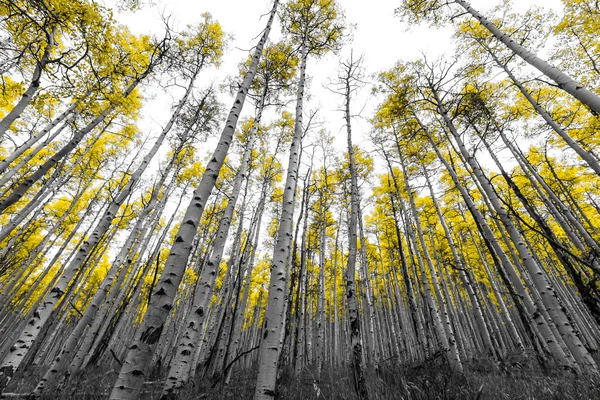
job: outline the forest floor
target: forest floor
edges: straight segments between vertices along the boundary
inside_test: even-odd
[[[479,364],[468,365],[464,373],[453,373],[446,366],[434,365],[423,365],[415,367],[400,367],[383,369],[378,372],[368,371],[366,377],[371,399],[412,400],[481,400],[485,399],[530,400],[600,400],[600,381],[594,376],[578,376],[569,371],[556,370],[543,373],[539,370],[515,368],[507,372],[493,371]],[[319,380],[312,371],[305,370],[298,379],[285,372],[279,380],[277,399],[303,400],[312,399],[335,400],[355,399],[352,376],[349,371],[340,368],[335,370],[324,370]],[[228,386],[208,381],[189,385],[180,392],[178,399],[183,400],[207,399],[211,400],[252,399],[256,374],[254,370],[236,371]],[[59,392],[46,393],[41,400],[105,400],[118,373],[113,370],[109,371],[95,368],[71,380],[70,384]],[[29,393],[37,373],[29,374],[30,379],[16,376],[6,392]],[[141,400],[159,400],[162,380],[146,384]]]

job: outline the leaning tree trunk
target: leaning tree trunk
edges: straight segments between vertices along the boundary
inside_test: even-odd
[[[64,158],[73,151],[86,135],[99,125],[116,106],[112,104],[106,108],[86,126],[78,131],[65,146],[51,157],[34,172],[28,176],[14,189],[10,195],[0,202],[0,212],[2,212],[10,206],[20,200],[31,187]],[[148,74],[142,76],[129,85],[123,96],[125,98],[136,88],[141,79]]]
[[[423,257],[417,254],[420,268],[422,272],[422,284],[425,290],[426,297],[432,316],[435,329],[438,335],[447,359],[452,369],[459,372],[463,371],[454,331],[447,310],[447,306],[444,299],[440,294],[438,275],[431,259],[417,211],[411,186],[407,173],[407,169],[402,154],[400,154],[400,159],[411,212],[415,226],[417,230],[416,235],[418,238],[423,253]],[[427,264],[431,278],[431,285],[430,283],[421,258],[424,258]],[[438,296],[439,308],[431,291],[432,286]],[[415,251],[418,252],[418,247],[415,240]],[[414,231],[412,232],[414,240]]]
[[[42,327],[46,322],[55,305],[62,297],[68,285],[84,264],[90,251],[104,236],[110,227],[122,204],[131,194],[151,160],[159,149],[171,128],[185,102],[185,98],[190,94],[192,84],[169,122],[149,152],[142,160],[137,169],[133,172],[126,185],[112,201],[102,217],[99,223],[89,237],[78,250],[77,255],[70,263],[61,277],[37,311],[17,342],[20,344],[19,351],[14,352],[5,359],[1,368],[9,368],[16,369],[19,365]],[[46,380],[46,375],[40,383],[43,384],[34,392],[40,394]],[[54,362],[61,363],[61,356],[69,357],[70,351],[65,354],[60,354]],[[58,368],[51,368],[50,375],[54,371],[58,372]]]
[[[56,384],[63,370],[65,369],[72,358],[72,354],[86,329],[93,321],[99,308],[109,292],[114,282],[115,278],[127,250],[128,251],[142,229],[142,225],[146,218],[155,208],[159,199],[159,193],[175,161],[178,151],[175,151],[173,156],[169,164],[163,172],[159,181],[155,186],[152,192],[150,200],[138,217],[138,220],[129,237],[119,255],[109,270],[102,283],[94,295],[77,324],[68,337],[57,356],[49,368],[32,393],[32,397],[38,397],[45,390],[48,383],[52,384]]]
[[[508,214],[482,170],[475,160],[468,152],[458,132],[443,106],[440,99],[435,91],[433,91],[439,112],[455,140],[463,157],[471,168],[484,193],[488,198],[493,208],[509,235],[523,264],[529,273],[533,282],[533,286],[538,289],[543,303],[546,307],[560,334],[576,361],[579,367],[593,371],[597,371],[597,367],[595,362],[576,334],[563,311],[556,293],[553,287],[546,277],[542,268],[535,259],[523,240],[521,235],[513,223]]]
[[[39,88],[43,72],[50,61],[50,55],[55,44],[55,36],[57,28],[56,25],[49,34],[46,34],[47,43],[41,58],[36,64],[31,82],[19,101],[15,106],[0,122],[0,142],[1,142],[6,132],[10,127],[14,121],[18,119],[27,106],[31,103],[35,94]]]
[[[477,327],[487,353],[496,359],[496,350],[492,342],[481,308],[479,301],[477,299],[471,283],[466,275],[464,266],[460,257],[455,243],[450,233],[450,231],[434,191],[426,168],[422,168],[430,194],[438,216],[438,219],[443,229],[450,248],[455,265],[460,274],[473,309],[474,314]]]
[[[493,52],[486,46],[482,45],[492,57],[496,63],[500,66],[531,105],[544,120],[567,144],[570,147],[600,176],[600,164],[596,158],[589,152],[581,147],[552,117],[535,99],[532,95],[516,77],[510,70],[506,64],[501,62]]]
[[[79,113],[74,111],[80,105],[79,101],[77,101],[72,103],[66,110],[49,122],[49,124],[36,134],[31,136],[30,138],[18,147],[10,154],[5,157],[0,163],[0,174],[4,173],[8,166],[29,149],[43,137],[53,130],[56,126],[64,121],[72,121],[72,117],[68,117],[72,112],[74,117]],[[57,137],[53,134],[46,139],[44,145],[50,142],[52,138]],[[56,130],[60,131],[61,129]]]
[[[215,184],[232,140],[235,128],[249,89],[254,78],[264,45],[269,34],[276,12],[279,1],[275,0],[267,25],[255,50],[250,67],[240,87],[216,148],[188,207],[182,222],[177,232],[162,274],[143,321],[136,333],[111,394],[110,400],[135,399],[139,397],[141,388],[148,374],[150,362],[167,319],[174,305],[175,295],[183,276],[192,247],[192,242],[209,196]]]
[[[558,87],[571,95],[590,108],[595,115],[600,114],[600,96],[599,96],[585,88],[568,75],[564,73],[546,61],[540,58],[516,42],[508,35],[504,33],[494,24],[476,10],[472,8],[468,2],[464,0],[453,0],[458,4],[482,24],[493,36],[526,62],[537,69],[556,83]]]
[[[442,162],[449,173],[456,187],[460,192],[463,199],[481,231],[483,238],[489,246],[492,255],[498,259],[499,265],[499,272],[505,272],[500,270],[501,267],[505,269],[507,278],[514,287],[520,298],[515,299],[515,302],[522,301],[527,309],[528,315],[522,316],[525,320],[524,324],[532,329],[536,326],[540,333],[543,344],[547,348],[558,363],[563,366],[570,366],[571,364],[567,359],[565,353],[558,344],[548,324],[543,317],[534,304],[527,290],[522,283],[518,274],[481,213],[477,208],[471,196],[462,185],[454,169],[442,154],[426,126],[421,121],[415,112],[412,112],[416,120],[425,133],[427,139],[436,153],[438,159]],[[536,324],[531,321],[532,315]]]

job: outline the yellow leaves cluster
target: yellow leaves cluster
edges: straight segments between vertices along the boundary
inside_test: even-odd
[[[179,37],[175,39],[177,56],[181,57],[187,62],[200,67],[206,64],[212,64],[219,67],[223,55],[223,51],[225,44],[225,35],[220,24],[213,20],[212,16],[208,13],[203,13],[201,21],[194,25],[188,25],[187,30],[181,33]]]
[[[0,84],[0,118],[4,117],[12,108],[14,104],[21,96],[25,90],[23,83],[14,81],[11,77],[7,76],[2,76]]]
[[[319,57],[332,50],[335,51],[340,46],[345,29],[344,24],[344,14],[335,0],[293,0],[284,5],[282,9],[282,21],[283,29],[291,35],[292,41],[295,45],[304,45],[309,53]]]

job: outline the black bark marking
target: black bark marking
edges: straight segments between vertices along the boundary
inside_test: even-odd
[[[158,328],[150,327],[141,335],[140,340],[140,341],[145,343],[149,345],[156,344],[158,341],[161,335],[163,328],[163,324],[161,324]]]

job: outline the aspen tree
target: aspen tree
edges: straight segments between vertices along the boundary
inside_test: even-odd
[[[422,284],[425,288],[426,298],[431,311],[435,329],[444,351],[452,368],[462,373],[463,368],[459,355],[456,341],[447,310],[447,306],[441,295],[438,300],[440,304],[439,309],[431,290],[429,280],[420,256],[419,263],[422,273]],[[409,180],[403,155],[400,153],[400,161],[405,182],[405,186],[407,193],[414,223],[417,229],[417,237],[420,243],[431,277],[431,286],[439,296],[439,280],[428,249],[421,224],[419,220],[414,198]],[[442,317],[443,321],[444,326],[442,326]]]
[[[524,265],[530,274],[534,284],[539,291],[543,301],[552,319],[557,322],[557,327],[563,339],[579,365],[592,370],[596,369],[595,363],[573,330],[558,302],[557,294],[542,272],[541,267],[536,261],[524,243],[521,235],[517,230],[480,167],[468,152],[439,97],[438,91],[430,85],[438,110],[456,142],[462,155],[469,164],[502,223],[508,232]]]
[[[176,390],[182,386],[187,380],[187,373],[192,355],[196,351],[195,343],[199,341],[199,334],[202,330],[209,303],[213,293],[213,289],[217,276],[233,215],[243,182],[248,179],[248,166],[256,137],[260,115],[252,128],[235,178],[225,211],[220,221],[217,235],[208,261],[204,266],[198,279],[195,295],[193,301],[193,311],[187,320],[185,331],[177,347],[177,352],[175,356],[162,394],[162,398],[170,398],[174,397]]]
[[[66,144],[57,152],[39,167],[36,171],[29,175],[11,192],[9,196],[0,201],[0,212],[2,212],[10,206],[20,200],[30,188],[46,174],[46,173],[74,150],[84,138],[88,134],[106,119],[118,106],[117,102],[112,102],[107,106],[92,121],[83,128],[78,130],[68,143]],[[145,70],[131,82],[121,95],[124,100],[133,93],[140,82],[148,76],[160,61],[161,57],[159,54],[155,59],[150,59],[148,64]],[[157,52],[161,53],[156,47]]]
[[[546,61],[540,58],[534,53],[522,46],[501,30],[491,21],[472,7],[466,0],[453,0],[448,3],[444,3],[438,0],[403,0],[403,5],[395,11],[399,14],[406,17],[413,22],[417,22],[423,20],[428,20],[438,24],[442,18],[440,9],[449,4],[457,4],[467,13],[468,13],[490,32],[496,39],[502,43],[516,55],[538,70],[556,83],[558,87],[572,96],[588,107],[595,115],[600,114],[600,96],[587,89],[568,75]]]
[[[17,341],[13,352],[3,360],[0,368],[1,374],[10,379],[16,369],[21,363],[33,341],[36,339],[39,329],[47,320],[56,302],[60,300],[68,284],[75,275],[85,258],[89,249],[100,239],[100,235],[90,237],[90,242],[86,242],[80,250],[81,255],[69,264],[57,285],[50,292],[43,303],[42,308],[36,311],[27,328],[23,330],[21,336]],[[108,108],[89,125],[84,129],[78,132],[78,136],[81,138],[102,121],[110,109]],[[38,169],[35,176],[40,176],[44,174],[46,170],[50,168],[51,163],[47,162],[43,168]],[[23,192],[16,188],[11,197],[15,198],[13,202],[22,196]],[[63,148],[63,152],[59,157],[66,155],[71,149],[75,147],[75,142],[67,147]],[[133,91],[139,80],[131,84],[125,93],[125,96]],[[5,208],[11,203],[10,200],[4,200],[1,205]],[[120,200],[121,204],[129,194],[128,190]],[[54,162],[58,161],[54,158]]]
[[[494,356],[495,350],[494,346],[492,343],[488,329],[480,306],[470,281],[466,276],[464,266],[455,243],[453,239],[437,198],[434,192],[429,174],[426,167],[423,167],[422,170],[433,202],[438,216],[438,219],[444,231],[446,239],[448,242],[456,268],[458,269],[462,279],[474,312],[476,321],[480,335],[482,336],[485,347],[488,353]]]
[[[132,345],[129,349],[124,363],[110,396],[111,400],[134,399],[139,397],[140,391],[149,367],[149,362],[160,338],[165,322],[173,307],[173,301],[186,266],[191,249],[191,244],[208,198],[214,186],[233,138],[233,134],[248,91],[252,82],[277,10],[278,0],[274,0],[267,25],[255,50],[251,65],[243,80],[216,148],[188,207],[182,223],[177,232],[163,272],[142,323],[138,329]]]
[[[355,389],[359,399],[369,399],[369,394],[364,380],[362,345],[360,341],[360,325],[357,300],[356,296],[355,267],[357,252],[359,207],[358,179],[355,160],[355,151],[352,139],[352,123],[351,104],[352,96],[360,88],[363,71],[362,58],[354,60],[352,53],[349,59],[343,63],[338,79],[338,83],[344,96],[344,119],[347,137],[347,146],[351,184],[350,196],[350,213],[348,238],[349,250],[345,275],[345,288],[348,311],[350,334],[351,364],[353,372]],[[362,266],[368,268],[367,264]]]
[[[264,319],[264,329],[259,351],[259,370],[254,397],[256,399],[274,399],[278,365],[283,342],[285,311],[288,260],[290,255],[294,209],[300,150],[303,133],[303,105],[306,75],[306,63],[309,55],[320,56],[331,50],[335,50],[339,44],[343,30],[341,22],[342,15],[338,5],[332,0],[299,0],[288,3],[282,12],[284,28],[292,37],[292,43],[299,47],[300,57],[300,74],[297,91],[294,135],[291,146],[279,225],[273,256],[267,309]]]

